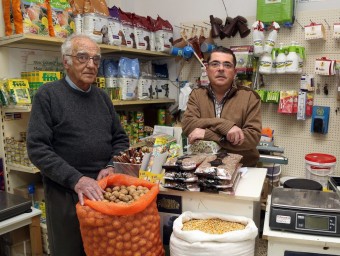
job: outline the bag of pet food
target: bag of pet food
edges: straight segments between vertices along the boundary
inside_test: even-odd
[[[156,47],[156,51],[163,52],[170,52],[170,49],[172,45],[173,37],[173,28],[169,21],[165,20],[164,20],[159,16],[158,15],[155,25],[155,35]]]
[[[13,19],[12,8],[12,4],[11,0],[2,0],[2,5],[4,22],[5,26],[5,36],[9,36],[13,34],[14,28],[14,24],[10,21]]]
[[[150,50],[151,31],[150,24],[146,17],[140,16],[135,14],[134,16],[133,14],[134,35],[135,40],[137,49],[146,50]]]
[[[67,38],[69,35],[74,33],[75,29],[75,24],[73,20],[73,15],[72,10],[69,3],[67,1],[57,0],[50,0],[51,10],[52,14],[53,32],[54,33],[50,33],[50,36],[55,36],[59,38]]]
[[[119,34],[122,36],[122,45],[126,46],[130,48],[136,48],[136,44],[134,34],[134,30],[132,17],[131,13],[125,12],[120,9],[119,10],[119,17],[121,22],[122,28],[122,33]]]
[[[117,45],[117,46],[122,44],[122,28],[121,23],[119,17],[119,9],[115,6],[111,7],[113,8],[109,8],[109,12],[110,16],[108,19],[108,44],[113,45]]]
[[[17,34],[28,33],[40,35],[49,35],[49,26],[51,19],[51,12],[49,1],[41,0],[27,0],[29,1],[21,0],[12,0],[13,15],[14,21],[15,30]]]

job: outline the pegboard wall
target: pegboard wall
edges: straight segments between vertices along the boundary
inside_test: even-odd
[[[331,59],[340,60],[340,40],[333,39],[333,24],[340,21],[340,9],[313,12],[298,12],[296,15],[296,21],[292,28],[280,28],[276,42],[276,47],[279,43],[283,43],[288,46],[292,41],[296,41],[305,47],[306,56],[303,69],[303,74],[314,75],[315,87],[319,82],[320,86],[320,94],[314,93],[314,105],[323,106],[329,106],[331,111],[330,116],[328,134],[324,135],[310,132],[311,124],[311,119],[310,117],[305,120],[297,120],[296,114],[293,115],[277,114],[278,104],[268,103],[262,103],[262,126],[274,129],[274,137],[275,145],[284,148],[284,154],[288,159],[288,165],[282,165],[282,176],[288,176],[305,177],[305,155],[311,153],[324,153],[336,156],[337,160],[337,164],[336,169],[333,175],[340,176],[340,101],[337,101],[337,97],[336,76],[322,76],[314,74],[314,67],[316,58],[325,57]],[[301,74],[275,74],[273,75],[264,75],[264,81],[265,85],[262,89],[270,91],[291,90],[299,91]],[[184,81],[188,81],[195,83],[196,79],[200,76],[200,63],[194,58],[192,58],[181,67],[180,79]],[[304,40],[304,27],[312,22],[323,24],[326,32],[326,40]],[[227,47],[241,45],[252,45],[252,34],[245,38],[240,38],[238,33],[234,38],[214,39],[215,44]],[[189,31],[188,37],[195,33],[199,35],[204,32],[207,38],[210,30],[209,20],[204,21],[181,23],[186,27],[194,27],[193,31]],[[256,17],[247,17],[249,29],[256,20]],[[323,87],[328,84],[328,95],[324,94]],[[269,32],[265,32],[265,38],[268,36]],[[223,20],[226,17],[218,17]]]

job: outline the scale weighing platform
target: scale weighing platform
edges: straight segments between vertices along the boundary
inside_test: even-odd
[[[5,192],[4,191],[0,191],[0,221],[14,217],[23,213],[30,212],[32,211],[31,206],[32,206],[32,202],[30,200],[26,199],[23,197]]]
[[[269,227],[273,230],[278,230],[317,235],[333,236],[340,237],[340,198],[338,194],[334,192],[326,192],[313,190],[295,189],[278,187],[273,189],[271,197]]]

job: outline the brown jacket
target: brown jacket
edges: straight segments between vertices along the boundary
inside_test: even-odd
[[[238,86],[234,84],[224,100],[223,108],[221,114],[221,118],[215,117],[215,107],[211,91],[207,88],[203,87],[195,89],[191,92],[187,105],[187,108],[182,119],[182,126],[184,134],[187,136],[196,128],[201,128],[205,129],[205,135],[204,140],[216,141],[222,148],[227,149],[227,152],[239,154],[243,156],[242,162],[245,167],[255,166],[259,158],[259,154],[256,148],[260,140],[262,127],[261,114],[261,100],[257,93],[247,87],[242,86]],[[227,141],[220,141],[223,136],[235,125],[241,128],[245,137],[243,144],[234,146]]]

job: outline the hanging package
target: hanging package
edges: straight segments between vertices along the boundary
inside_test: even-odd
[[[266,24],[270,24],[271,22],[275,21],[280,24],[293,23],[294,21],[294,5],[295,1],[293,0],[257,0],[257,12],[256,19]]]

